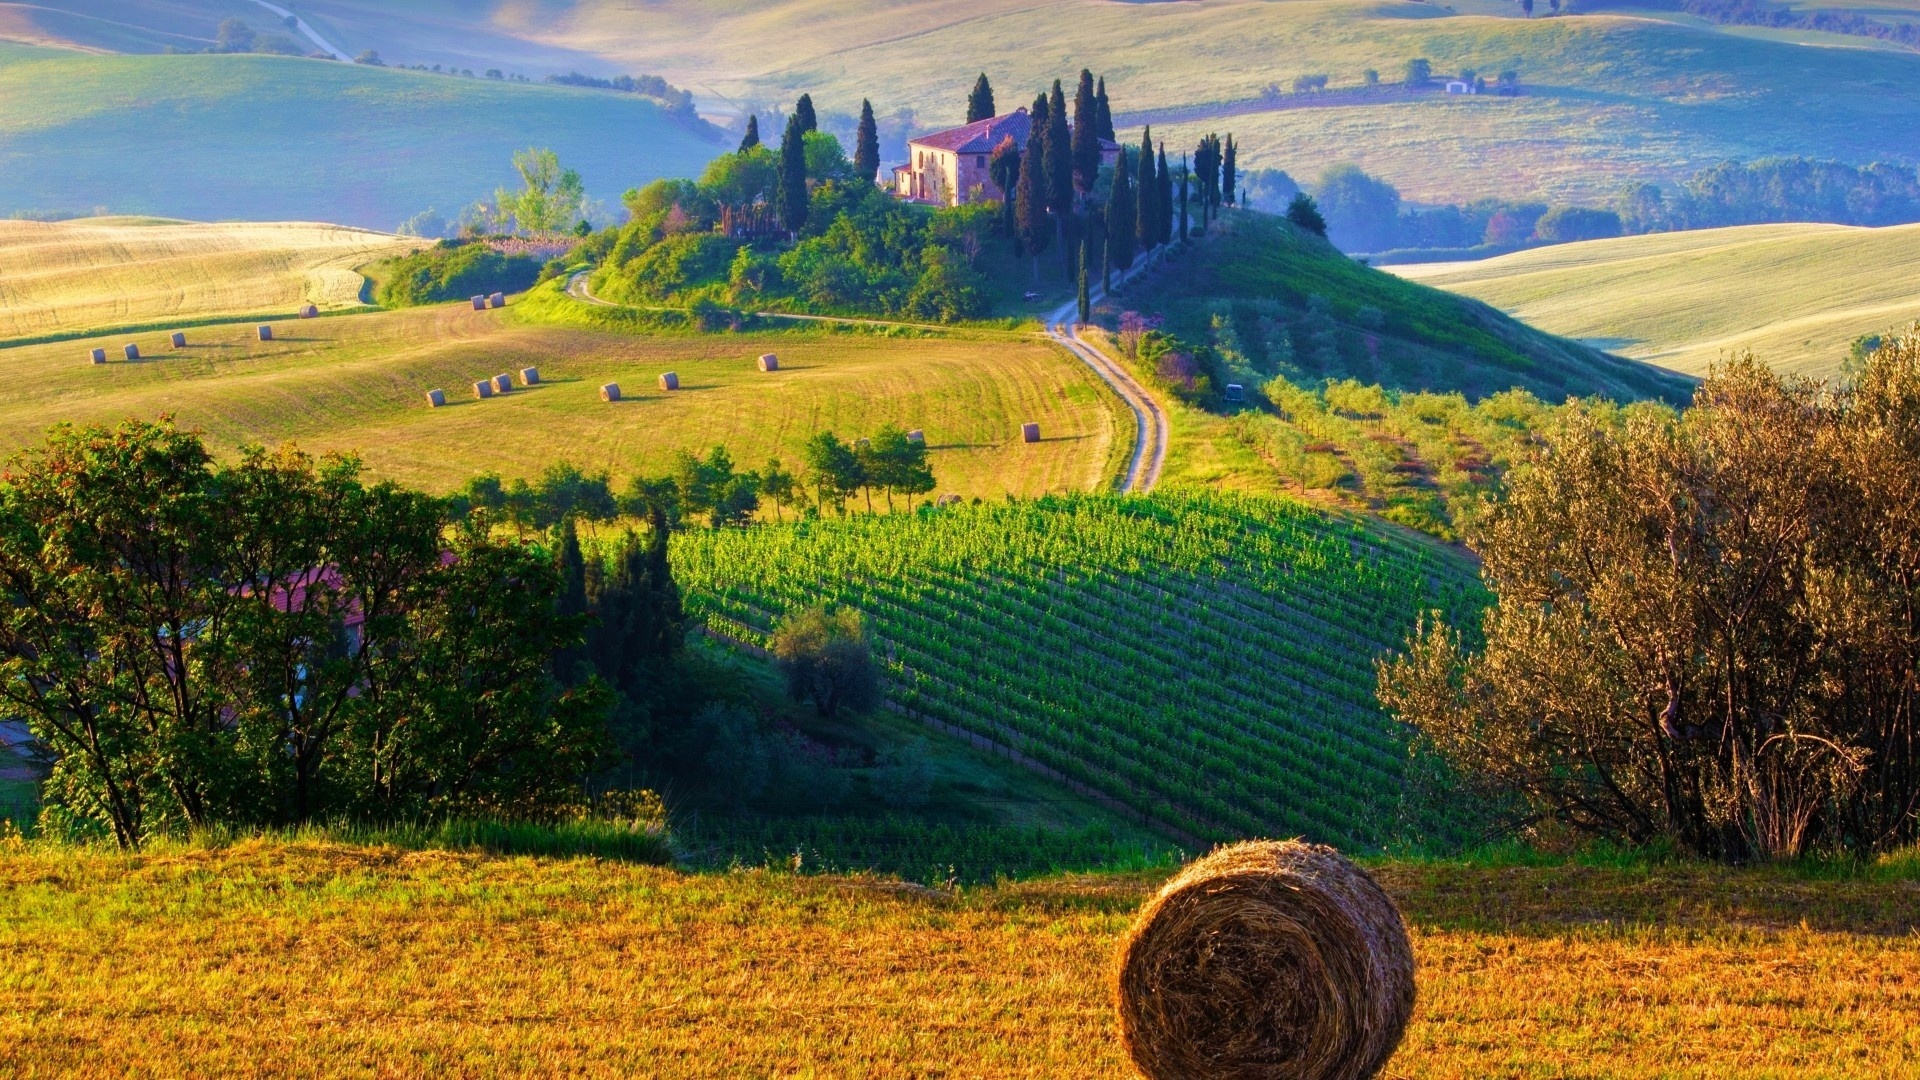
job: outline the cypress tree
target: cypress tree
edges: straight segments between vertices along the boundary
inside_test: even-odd
[[[1180,198],[1178,223],[1180,240],[1183,244],[1189,241],[1189,204],[1190,166],[1184,154],[1180,179]]]
[[[1128,150],[1123,147],[1115,170],[1107,211],[1107,244],[1109,262],[1118,270],[1124,271],[1131,266],[1134,258],[1136,199]]]
[[[780,146],[775,197],[775,208],[783,227],[796,235],[807,220],[808,204],[804,150],[804,131],[798,113],[789,118]]]
[[[986,74],[982,71],[968,97],[966,120],[968,124],[997,116],[993,92]]]
[[[1026,252],[1035,257],[1035,274],[1037,278],[1037,256],[1052,239],[1052,227],[1047,215],[1045,185],[1040,173],[1043,167],[1040,161],[1041,156],[1030,143],[1029,152],[1022,156],[1015,197],[1015,216],[1016,234]]]
[[[738,150],[742,152],[749,150],[759,145],[761,141],[757,121],[757,116],[751,114]]]
[[[1044,90],[1035,100],[1029,111],[1033,134],[1037,135],[1044,130],[1048,116],[1048,99]]]
[[[1110,234],[1106,211],[1101,210],[1097,226],[1090,230],[1090,240],[1097,237],[1101,251],[1101,277],[1103,294],[1110,293],[1112,286],[1112,255]]]
[[[1230,132],[1226,139],[1222,163],[1222,182],[1224,203],[1230,206],[1236,204],[1236,174],[1235,145]]]
[[[1104,76],[1098,80],[1095,94],[1096,114],[1096,131],[1099,137],[1110,141],[1116,138],[1109,104],[1104,84]]]
[[[557,612],[564,618],[582,617],[588,612],[584,559],[578,539],[574,516],[570,514],[562,519],[561,534],[556,557],[560,588],[556,603]],[[576,685],[579,665],[588,658],[582,648],[557,649],[552,658],[553,676],[566,685]]]
[[[1050,209],[1063,219],[1074,207],[1075,169],[1074,153],[1070,137],[1066,104],[1061,82],[1055,79],[1049,100],[1046,151],[1046,170],[1047,192]]]
[[[1158,181],[1154,166],[1150,128],[1144,134],[1135,180],[1135,207],[1134,220],[1137,251],[1143,254],[1150,252],[1159,244],[1158,230],[1159,216],[1155,201],[1158,190]]]
[[[799,118],[802,132],[816,131],[818,127],[814,107],[809,94],[803,94],[796,103],[795,115]]]
[[[854,170],[859,177],[870,183],[876,182],[876,177],[880,166],[877,127],[869,100],[863,99],[861,114],[856,135],[856,150],[853,162]]]
[[[1166,160],[1164,141],[1158,147],[1157,166],[1157,190],[1155,200],[1155,208],[1159,216],[1157,224],[1158,230],[1158,242],[1164,244],[1173,240],[1173,227],[1174,211],[1171,173]]]
[[[1079,321],[1083,325],[1090,321],[1089,263],[1086,243],[1081,243],[1080,253],[1077,298]]]
[[[1018,251],[1017,232],[1014,219],[1015,197],[1021,165],[1021,152],[1013,136],[1008,134],[995,149],[989,161],[989,174],[1001,193],[1001,205],[1002,225],[1008,235],[1016,237],[1016,255]]]
[[[1081,193],[1090,193],[1097,179],[1100,163],[1099,126],[1092,74],[1084,68],[1080,74],[1074,105],[1073,122],[1071,137],[1075,185]]]
[[[1046,143],[1048,135],[1048,105],[1046,93],[1042,93],[1035,100],[1029,112],[1030,122],[1030,132],[1023,157],[1033,159],[1033,164],[1039,171],[1039,188],[1043,201],[1047,191]]]

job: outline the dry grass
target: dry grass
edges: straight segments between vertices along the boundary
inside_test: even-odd
[[[1717,359],[1746,350],[1777,368],[1824,376],[1839,370],[1855,337],[1905,326],[1920,317],[1920,225],[1867,229],[1831,225],[1789,224],[1657,234],[1542,248],[1480,262],[1389,267],[1401,276],[1482,299],[1535,326],[1683,372],[1700,375]]]
[[[208,224],[123,218],[102,218],[62,222],[0,221],[0,340],[74,331],[152,323],[157,320],[294,311],[303,302],[327,310],[356,306],[364,280],[353,268],[419,244],[389,235],[329,225],[298,223]]]
[[[132,335],[149,360],[120,363],[122,336],[0,349],[0,450],[31,444],[55,421],[108,422],[171,411],[220,447],[294,440],[309,450],[358,451],[376,474],[439,492],[480,471],[531,477],[559,459],[623,477],[664,468],[674,451],[726,444],[742,467],[757,468],[774,454],[794,466],[804,440],[819,430],[865,434],[890,421],[927,431],[940,490],[984,497],[1094,488],[1113,473],[1117,438],[1131,439],[1131,418],[1085,366],[1039,338],[1008,334],[912,339],[821,331],[648,337],[520,323],[513,309],[478,313],[461,304],[278,324],[274,342],[255,341],[252,323],[195,328],[184,351],[167,350],[163,332]],[[529,366],[540,367],[543,384],[484,402],[472,400],[473,381]],[[1019,423],[1039,420],[1050,439],[1034,447],[1019,442]],[[678,371],[683,390],[668,395],[654,388],[662,370]],[[765,351],[781,355],[779,373],[757,372],[754,360]],[[602,403],[597,389],[608,381],[623,386],[621,403]],[[103,346],[116,361],[101,368],[87,364],[87,349]],[[429,410],[424,393],[435,387],[448,391],[449,407]]]
[[[1105,983],[1113,948],[1156,881],[1099,877],[1002,886],[949,896],[872,879],[798,878],[756,872],[707,877],[619,864],[259,842],[138,857],[40,850],[0,855],[0,1073],[14,1076],[195,1075],[358,1076],[492,1075],[1125,1077]],[[1421,1001],[1388,1077],[1895,1077],[1920,1075],[1920,888],[1911,881],[1804,882],[1772,871],[1528,869],[1390,865],[1378,872],[1413,924]]]

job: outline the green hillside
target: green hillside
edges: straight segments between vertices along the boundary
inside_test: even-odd
[[[430,206],[449,216],[512,181],[511,154],[528,145],[547,146],[583,174],[589,193],[614,206],[621,192],[660,176],[695,173],[717,148],[667,118],[656,104],[634,95],[422,74],[316,60],[245,55],[108,56],[0,45],[0,214],[18,210],[88,211],[95,209],[203,220],[320,220],[385,229]]]
[[[823,599],[860,607],[889,665],[889,698],[903,709],[1010,749],[1165,826],[1204,838],[1298,834],[1349,846],[1376,846],[1406,829],[1449,835],[1460,823],[1403,820],[1406,764],[1401,737],[1373,700],[1372,657],[1399,644],[1421,611],[1437,608],[1464,615],[1479,602],[1478,587],[1465,560],[1352,517],[1289,501],[1183,491],[1146,497],[1080,495],[745,530],[696,531],[675,537],[675,571],[693,610],[718,634],[758,644],[781,614]]]
[[[1702,374],[1716,359],[1747,349],[1777,368],[1824,376],[1838,371],[1854,338],[1905,326],[1920,319],[1920,225],[1872,229],[1794,223],[1628,237],[1536,249],[1481,262],[1393,267],[1393,273],[1486,301],[1533,325],[1689,374]]]

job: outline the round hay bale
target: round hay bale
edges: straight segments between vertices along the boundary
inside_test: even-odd
[[[1183,870],[1142,909],[1120,950],[1114,984],[1123,1044],[1140,1071],[1153,1080],[1206,1077],[1224,1080],[1365,1080],[1376,1075],[1399,1045],[1415,1001],[1414,960],[1404,922],[1392,901],[1370,876],[1329,847],[1298,842],[1260,841],[1226,846]]]
[[[94,348],[90,350],[89,357],[91,363],[97,365],[107,363],[107,354],[105,348]]]
[[[1030,422],[1022,425],[1022,438],[1025,443],[1037,443],[1041,440],[1039,424]]]
[[[265,342],[273,341],[273,329],[271,325],[262,324],[257,327],[257,332],[258,340]]]
[[[470,298],[473,310],[478,311],[483,311],[487,309],[487,297],[484,295],[477,295]]]
[[[506,299],[503,292],[493,292],[489,299],[489,305],[493,308],[503,308],[506,304]]]
[[[759,370],[763,372],[771,372],[779,370],[779,362],[776,354],[769,353],[760,356],[758,362]]]
[[[311,303],[307,303],[300,308],[298,314],[300,319],[308,319],[317,318],[319,314],[317,306]]]
[[[925,438],[923,430],[919,429],[915,429],[907,432],[906,437],[909,442],[924,444]]]
[[[520,374],[524,385],[531,387],[540,383],[540,374],[537,368],[533,367],[522,368]]]
[[[661,390],[666,391],[674,391],[679,389],[679,380],[676,372],[667,372],[659,375],[659,385]]]
[[[446,402],[446,398],[445,391],[441,389],[432,389],[427,392],[427,397],[430,408],[439,408],[445,406]]]
[[[492,381],[495,391],[501,394],[505,394],[510,391],[512,384],[511,378],[508,374],[502,373],[493,377]]]
[[[493,396],[494,390],[493,383],[489,380],[481,380],[473,384],[475,393],[478,399],[487,399]]]
[[[170,342],[172,346],[177,349],[186,347],[186,336],[184,332],[173,332],[170,336]]]
[[[617,402],[621,400],[621,389],[616,382],[602,385],[600,392],[602,400],[608,402]]]
[[[127,360],[131,361],[140,359],[141,354],[138,344],[130,343],[124,346],[124,355]]]

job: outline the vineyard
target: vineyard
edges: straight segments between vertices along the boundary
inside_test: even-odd
[[[1446,822],[1407,819],[1405,739],[1374,702],[1372,659],[1399,644],[1422,611],[1438,609],[1455,618],[1481,604],[1481,590],[1466,563],[1372,523],[1293,502],[1214,493],[1184,492],[1143,497],[1076,495],[739,530],[696,531],[676,537],[673,562],[691,609],[719,637],[761,645],[782,613],[823,599],[863,609],[888,670],[888,696],[893,707],[995,746],[1169,832],[1206,840],[1248,835],[1300,835],[1353,847],[1376,847],[1412,833],[1446,835]]]

